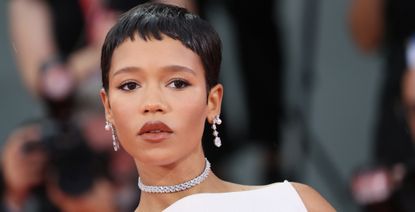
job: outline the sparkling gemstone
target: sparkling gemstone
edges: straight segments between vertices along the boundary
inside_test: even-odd
[[[110,125],[108,124],[106,124],[104,128],[105,128],[106,131],[109,131],[110,129]]]
[[[210,169],[210,163],[205,158],[205,168],[203,172],[200,175],[193,179],[183,183],[175,185],[169,186],[152,186],[144,185],[141,181],[139,177],[138,181],[138,186],[142,191],[152,193],[168,193],[179,192],[188,189],[201,183],[208,177]]]
[[[214,140],[214,142],[215,146],[220,147],[221,145],[221,139],[218,137],[217,136]]]
[[[222,123],[222,120],[218,118],[217,119],[216,123],[219,125]]]

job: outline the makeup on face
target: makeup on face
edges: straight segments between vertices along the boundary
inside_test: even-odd
[[[164,123],[160,121],[150,121],[148,122],[147,122],[143,125],[138,133],[138,137],[139,135],[143,140],[151,142],[160,142],[168,138],[173,134],[173,130],[167,125]]]
[[[166,37],[162,40],[151,40],[145,41],[139,38],[132,40],[127,40],[114,51],[109,79],[109,93],[111,93],[108,103],[111,120],[116,128],[119,140],[125,150],[136,159],[150,163],[160,165],[165,162],[172,162],[168,158],[182,157],[199,148],[208,111],[208,106],[206,102],[206,81],[203,66],[198,55],[182,45],[179,41]]]

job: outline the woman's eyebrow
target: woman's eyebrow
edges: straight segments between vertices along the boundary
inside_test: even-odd
[[[169,65],[161,68],[162,71],[171,72],[186,72],[196,76],[196,71],[188,67],[179,65]],[[142,68],[134,66],[130,66],[119,69],[113,72],[112,77],[113,77],[120,74],[127,73],[142,72],[143,70]]]
[[[125,67],[118,70],[114,71],[112,75],[113,77],[120,74],[126,73],[139,72],[143,70],[139,67],[131,66],[127,66],[129,67]]]
[[[195,71],[192,69],[188,67],[179,65],[168,65],[170,66],[166,66],[161,69],[166,71],[173,72],[186,72],[190,73],[195,76],[196,76],[196,71]]]

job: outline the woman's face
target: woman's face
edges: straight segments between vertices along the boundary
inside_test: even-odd
[[[215,86],[207,97],[204,69],[199,56],[181,44],[181,42],[165,36],[160,40],[152,39],[145,41],[136,36],[134,41],[128,39],[119,46],[113,53],[109,75],[109,85],[108,94],[102,89],[101,95],[106,111],[107,120],[111,122],[116,129],[118,138],[124,149],[138,161],[155,165],[166,165],[193,153],[198,151],[201,146],[201,139],[206,118],[211,122],[214,116],[220,113],[220,107],[222,96],[222,85]]]

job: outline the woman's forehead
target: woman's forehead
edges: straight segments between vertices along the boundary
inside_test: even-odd
[[[152,38],[145,40],[138,36],[135,36],[134,39],[127,39],[115,49],[112,57],[111,68],[110,67],[111,72],[117,72],[117,71],[127,67],[138,67],[142,69],[151,68],[180,67],[184,67],[196,72],[203,71],[203,66],[200,57],[190,49],[185,46],[179,41],[171,38],[167,36],[163,36],[161,40],[159,40]]]

